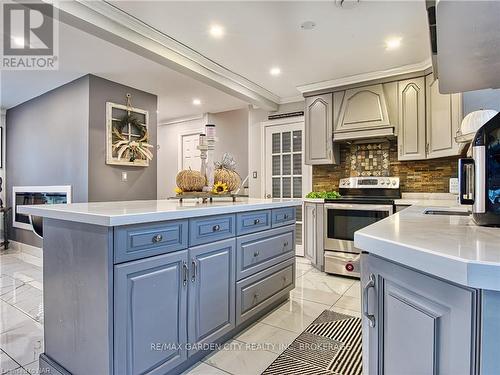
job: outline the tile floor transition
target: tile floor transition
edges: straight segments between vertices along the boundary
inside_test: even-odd
[[[268,367],[303,330],[324,310],[328,309],[355,316],[360,316],[360,283],[356,280],[327,275],[316,270],[304,258],[297,258],[296,287],[292,292],[289,300],[225,344],[223,349],[213,353],[184,373],[194,375],[228,374],[243,375],[259,374]],[[17,375],[38,374],[38,357],[43,351],[43,314],[42,296],[43,292],[41,259],[15,250],[0,252],[0,375]]]

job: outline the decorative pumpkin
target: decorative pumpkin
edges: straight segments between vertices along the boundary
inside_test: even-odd
[[[239,187],[241,183],[241,179],[239,175],[235,170],[236,163],[233,157],[228,153],[224,153],[221,161],[215,163],[216,167],[214,174],[214,181],[218,181],[227,185],[227,190],[230,192],[235,190]]]
[[[176,177],[176,181],[177,187],[181,189],[184,192],[201,191],[205,185],[206,181],[205,177],[198,171],[193,170],[189,169],[190,170],[183,170],[178,173]]]
[[[223,183],[227,185],[227,188],[230,192],[235,190],[239,187],[241,183],[241,179],[239,175],[236,171],[224,168],[220,168],[215,170],[214,175],[214,180]]]

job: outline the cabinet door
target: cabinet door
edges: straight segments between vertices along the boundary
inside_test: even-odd
[[[114,281],[114,374],[164,374],[186,360],[188,355],[185,346],[187,341],[186,328],[187,300],[187,250],[172,253],[130,262],[115,266]]]
[[[323,164],[330,164],[334,163],[332,118],[333,120],[332,97],[332,93],[306,98],[305,125],[305,163],[310,165]]]
[[[434,158],[459,155],[459,146],[455,141],[455,136],[462,119],[462,101],[461,94],[439,94],[438,82],[432,74],[425,77],[426,87],[426,134],[427,142],[426,144],[427,158]]]
[[[305,257],[309,260],[315,263],[316,261],[316,213],[316,203],[308,203],[304,203],[305,225]]]
[[[399,374],[475,374],[476,349],[475,344],[476,327],[475,323],[476,315],[475,309],[478,291],[457,286],[364,253],[362,267],[363,285],[369,282],[370,274],[374,277],[375,287],[370,289],[376,293],[368,293],[368,313],[374,315],[374,327],[370,326],[365,315],[363,326],[363,340],[369,346],[363,350],[368,362],[363,364],[370,374],[394,375]]]
[[[398,144],[399,160],[422,160],[426,158],[425,145],[426,145],[425,128],[425,86],[424,77],[408,80],[398,82],[398,107],[399,121]]]
[[[231,239],[200,246],[189,249],[190,270],[188,335],[189,343],[193,345],[213,342],[220,337],[235,327],[235,267],[236,239]],[[196,348],[189,353],[190,356],[196,352]]]

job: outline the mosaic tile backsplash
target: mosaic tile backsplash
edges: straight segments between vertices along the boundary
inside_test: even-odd
[[[339,165],[321,165],[313,166],[313,191],[337,190],[340,178],[359,176],[399,176],[401,189],[404,192],[449,192],[449,178],[458,176],[458,157],[460,156],[416,161],[398,161],[397,141],[393,140],[381,143],[341,145]]]

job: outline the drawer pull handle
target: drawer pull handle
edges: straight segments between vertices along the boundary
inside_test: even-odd
[[[363,316],[367,318],[369,322],[369,326],[373,328],[374,327],[375,327],[376,322],[375,315],[371,314],[369,314],[368,309],[369,309],[368,294],[368,290],[371,288],[375,289],[376,285],[376,279],[374,274],[370,274],[369,279],[365,286],[363,287],[362,306],[362,310]]]
[[[192,282],[194,283],[196,280],[197,268],[197,263],[195,258],[192,258],[193,273],[191,279]]]
[[[253,302],[254,304],[258,302],[259,295],[258,293],[254,293],[253,300],[254,300]]]
[[[155,234],[157,235],[153,236],[152,241],[154,243],[158,243],[162,241],[163,240],[163,236],[160,234]]]
[[[289,244],[288,241],[285,241],[283,245],[284,248],[288,247]]]
[[[183,262],[182,266],[183,268],[183,286],[185,286],[187,285],[188,273],[188,267],[186,262]]]
[[[253,255],[255,256],[253,257],[258,257],[260,255],[260,251],[255,251]]]
[[[285,276],[283,276],[283,284],[286,285],[287,283],[287,277]]]
[[[255,219],[254,221],[254,225],[256,225],[260,223],[260,219]]]
[[[284,220],[287,220],[288,218],[288,214],[285,214],[284,216]]]
[[[221,228],[220,225],[214,225],[212,229],[214,231],[212,232],[216,232],[220,231]]]

